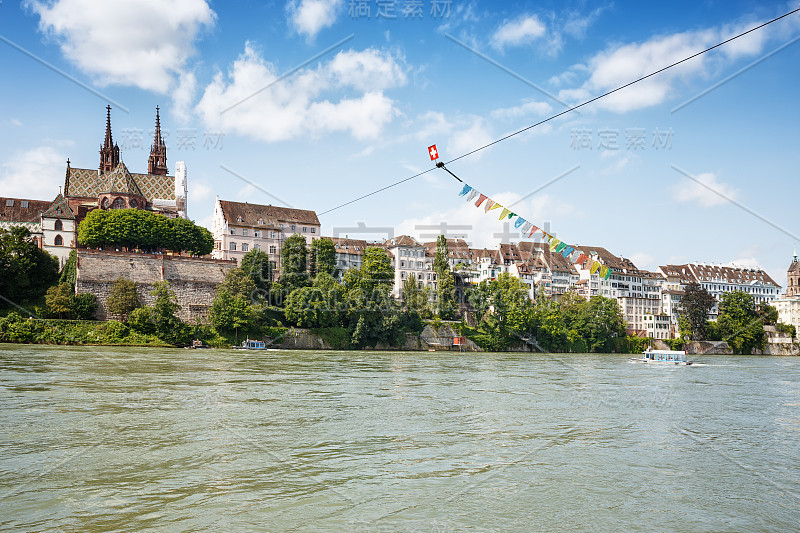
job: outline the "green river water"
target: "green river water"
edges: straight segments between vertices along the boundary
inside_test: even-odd
[[[737,531],[797,531],[800,527],[800,357],[695,356],[703,364],[687,367],[637,364],[620,355],[276,351],[262,352],[0,345],[0,529],[11,531]]]

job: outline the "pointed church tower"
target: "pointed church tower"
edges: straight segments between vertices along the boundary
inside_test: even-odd
[[[798,259],[797,251],[795,250],[792,262],[787,271],[787,282],[786,297],[796,297],[800,296],[800,263]]]
[[[99,171],[101,174],[112,171],[118,164],[120,160],[119,148],[113,141],[111,129],[110,114],[111,108],[109,104],[107,107],[107,120],[104,144],[101,148],[100,153],[100,162]]]
[[[167,176],[168,173],[166,151],[166,146],[161,135],[160,124],[159,108],[157,105],[156,122],[155,131],[153,144],[151,148],[151,152],[148,161],[148,174]]]

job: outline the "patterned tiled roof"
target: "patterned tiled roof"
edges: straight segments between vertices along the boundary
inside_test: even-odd
[[[135,194],[140,196],[144,196],[131,174],[123,162],[120,162],[114,170],[104,175],[107,190],[99,191],[103,193],[109,192],[118,193]]]
[[[51,202],[44,201],[14,198],[0,197],[0,222],[10,222],[39,224],[41,221],[41,213],[47,209]],[[23,207],[23,202],[27,203],[27,207]]]
[[[95,198],[105,192],[128,192],[124,190],[113,190],[117,188],[140,191],[132,194],[139,194],[143,196],[150,202],[156,199],[175,201],[175,192],[174,177],[170,176],[134,173],[130,173],[122,162],[113,171],[101,175],[97,169],[86,169],[67,167],[67,174],[65,180],[64,195],[68,197],[78,197]],[[123,172],[120,167],[124,168]]]
[[[59,194],[46,211],[42,213],[42,217],[66,219],[75,219],[75,215],[73,211],[69,206],[62,193]]]
[[[279,222],[296,223],[320,226],[319,219],[314,211],[280,207],[269,205],[264,205],[220,200],[223,214],[226,220],[230,224],[237,224],[237,218],[241,215],[244,220],[252,220],[256,222],[259,218],[263,219],[266,225],[268,219]]]

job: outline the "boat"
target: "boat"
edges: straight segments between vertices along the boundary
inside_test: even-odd
[[[241,346],[233,346],[234,349],[259,350],[265,350],[267,349],[265,341],[254,340],[250,340],[249,338],[242,342]]]
[[[211,348],[211,347],[202,343],[203,342],[198,339],[196,339],[192,341],[191,345],[187,346],[186,347],[186,348],[191,349],[207,349]]]
[[[633,360],[636,361],[646,363],[656,363],[682,365],[692,365],[693,362],[687,360],[687,351],[653,350],[649,347],[646,351],[642,352],[642,358]]]

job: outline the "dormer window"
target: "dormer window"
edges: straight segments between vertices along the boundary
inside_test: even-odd
[[[265,224],[264,223],[263,219],[261,218],[258,219],[258,224],[261,225]]]
[[[238,216],[237,218],[237,222],[241,223],[243,220],[241,216]]]

